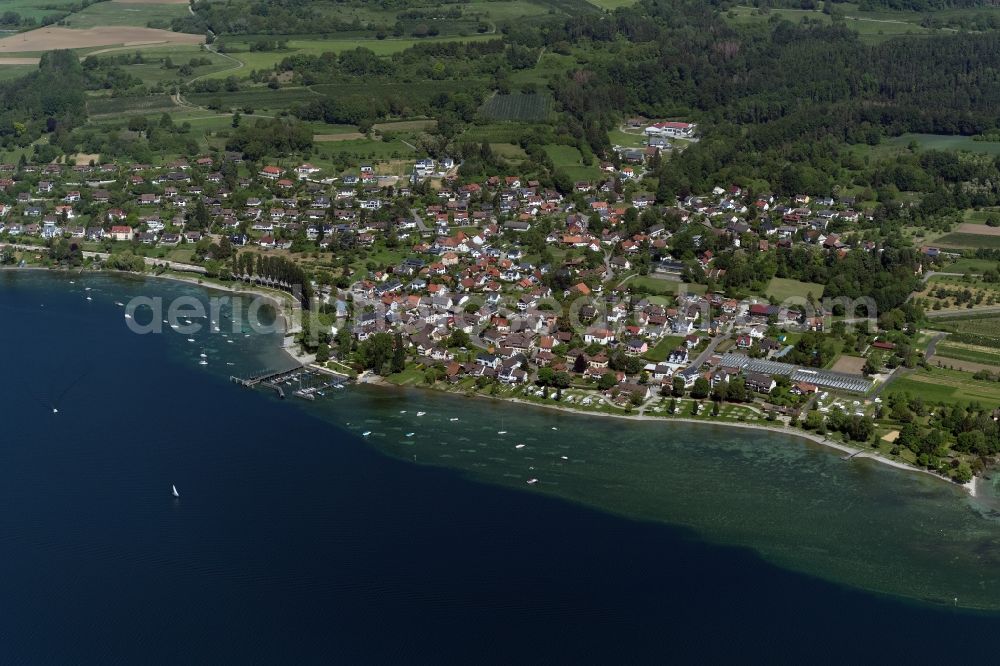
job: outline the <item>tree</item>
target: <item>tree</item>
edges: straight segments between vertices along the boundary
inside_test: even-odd
[[[708,380],[703,377],[698,377],[694,383],[691,392],[691,397],[698,399],[703,399],[709,396],[711,388]]]
[[[468,348],[471,342],[468,334],[463,330],[455,328],[449,337],[449,346],[463,348]]]
[[[603,391],[609,390],[617,384],[617,375],[613,372],[605,372],[600,378],[598,384],[598,388]]]
[[[394,351],[394,339],[389,333],[376,333],[363,342],[358,349],[358,357],[361,364],[365,369],[371,370],[378,374],[382,374],[385,366],[393,355]]]
[[[685,383],[683,378],[679,376],[674,376],[672,380],[672,395],[675,397],[683,397],[685,390]]]
[[[397,373],[401,372],[405,369],[406,355],[406,351],[401,333],[395,333],[392,362],[392,373]]]
[[[581,374],[585,372],[588,366],[588,364],[585,356],[581,352],[576,358],[574,362],[573,369],[575,373]]]
[[[329,344],[325,343],[321,343],[317,348],[316,357],[316,362],[321,363],[326,363],[330,358],[330,348]]]

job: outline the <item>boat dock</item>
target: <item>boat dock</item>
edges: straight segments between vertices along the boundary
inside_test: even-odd
[[[291,392],[293,396],[312,401],[318,396],[323,396],[326,389],[341,389],[347,383],[351,381],[349,377],[312,367],[298,366],[291,369],[279,371],[265,371],[247,378],[231,376],[230,381],[246,388],[253,388],[261,386],[275,391],[280,399],[284,399],[286,395],[286,390]]]

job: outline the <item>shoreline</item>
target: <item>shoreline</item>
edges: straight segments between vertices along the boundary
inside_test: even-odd
[[[562,405],[542,404],[512,397],[508,398],[479,394],[461,394],[429,387],[408,386],[404,387],[387,382],[380,376],[364,373],[356,379],[360,383],[387,388],[399,389],[412,388],[431,390],[464,398],[480,398],[558,411],[576,415],[614,418],[639,421],[679,422],[700,425],[711,425],[777,433],[801,438],[821,446],[848,454],[851,459],[866,458],[899,470],[924,474],[962,488],[973,498],[977,497],[977,476],[967,483],[959,484],[933,471],[916,467],[884,457],[876,452],[851,446],[808,431],[754,423],[703,420],[687,417],[665,416],[650,416],[643,414],[613,414],[605,412],[580,410]],[[80,273],[106,274],[160,279],[189,284],[226,293],[243,294],[262,297],[274,305],[282,322],[282,332],[283,338],[289,335],[289,320],[285,310],[286,304],[279,296],[252,287],[240,288],[204,282],[204,278],[157,274],[137,273],[126,271],[80,271]],[[301,366],[311,365],[314,361],[313,355],[300,354],[282,344],[279,348],[288,358]],[[9,271],[31,270],[73,273],[73,270],[44,267],[13,267],[1,267]]]
[[[478,394],[459,394],[423,386],[398,386],[378,377],[372,379],[367,376],[363,381],[359,375],[359,382],[383,388],[429,390],[452,395],[492,400],[563,412],[576,415],[613,418],[649,422],[676,422],[707,426],[729,427],[775,433],[804,439],[815,444],[848,454],[854,459],[866,458],[899,470],[927,475],[954,486],[962,488],[973,498],[977,497],[977,487],[978,477],[974,476],[972,480],[964,484],[959,484],[933,471],[919,468],[887,458],[875,452],[831,440],[826,437],[807,431],[783,427],[752,423],[704,420],[687,417],[659,416],[650,416],[643,414],[616,414],[584,411],[560,405],[542,404],[516,398],[509,398]]]

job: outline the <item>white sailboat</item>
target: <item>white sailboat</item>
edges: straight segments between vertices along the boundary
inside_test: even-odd
[[[175,498],[179,498],[179,493],[175,485],[172,485],[172,496]]]

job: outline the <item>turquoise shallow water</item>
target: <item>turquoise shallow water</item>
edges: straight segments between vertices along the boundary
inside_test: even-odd
[[[794,437],[719,427],[589,417],[416,390],[353,386],[311,403],[238,388],[227,377],[287,363],[272,337],[246,333],[138,336],[128,332],[118,303],[138,294],[206,296],[201,288],[162,281],[0,272],[0,343],[6,351],[0,394],[0,567],[0,649],[6,663],[325,663],[613,662],[663,663],[665,653],[675,658],[780,662],[904,658],[918,663],[962,654],[990,659],[999,616],[990,610],[1000,607],[997,516],[949,484],[864,461],[842,462],[837,454]],[[935,635],[961,636],[956,643],[926,640],[929,626]],[[169,484],[178,484],[180,500],[169,497]]]

